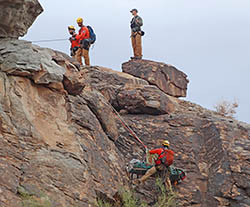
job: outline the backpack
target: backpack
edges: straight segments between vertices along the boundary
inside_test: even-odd
[[[185,179],[186,178],[186,174],[184,170],[178,168],[170,167],[169,166],[170,176],[170,180],[172,184],[179,183]]]
[[[160,155],[158,159],[160,160],[162,164],[166,165],[168,168],[171,164],[172,166],[172,164],[174,160],[174,152],[172,150],[164,149],[162,153]]]
[[[92,27],[91,26],[87,26],[87,27],[89,31],[90,37],[89,38],[89,42],[90,44],[94,44],[96,40],[96,35]]]

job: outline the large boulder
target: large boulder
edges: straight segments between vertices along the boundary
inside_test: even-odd
[[[0,0],[0,37],[8,37],[17,38],[21,36],[24,36],[29,28],[33,23],[37,17],[37,16],[43,12],[43,9],[38,0]]]
[[[109,102],[113,103],[116,99],[116,97],[118,93],[121,88],[127,85],[148,85],[147,81],[143,80],[144,79],[137,78],[131,75],[103,67],[89,67],[84,70],[85,78],[86,76],[85,83],[85,84],[101,92]]]
[[[130,86],[123,87],[117,95],[117,104],[118,104],[117,108],[120,110],[125,110],[125,112],[132,114],[146,114],[157,115],[171,113],[173,112],[175,107],[170,97],[156,87],[155,86],[145,85],[138,86],[128,85]]]
[[[186,97],[188,80],[187,79],[187,75],[175,68],[174,66],[163,63],[146,60],[133,60],[129,61],[122,64],[122,68],[123,72],[133,75],[133,76],[141,78],[148,81],[150,84],[155,85],[160,89],[166,93],[171,96],[178,97]]]
[[[101,92],[104,96],[118,111],[122,110],[127,113],[136,113],[156,115],[161,114],[171,113],[174,109],[174,105],[171,100],[169,96],[154,86],[149,85],[147,81],[133,76],[126,73],[115,71],[107,68],[99,67],[92,67],[85,69],[84,75],[86,82],[83,84]]]

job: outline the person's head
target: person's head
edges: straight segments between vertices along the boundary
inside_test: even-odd
[[[137,9],[133,9],[129,12],[131,12],[133,16],[137,16],[138,12],[138,10]]]
[[[162,140],[162,146],[164,147],[169,148],[170,144],[168,140],[164,140],[163,142]]]
[[[79,27],[82,27],[83,25],[83,20],[80,16],[77,20],[77,23]]]
[[[68,30],[71,35],[73,35],[75,32],[75,27],[73,26],[68,26]]]

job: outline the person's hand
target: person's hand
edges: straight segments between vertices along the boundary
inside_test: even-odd
[[[74,37],[70,37],[69,39],[71,42],[76,40],[76,38]]]

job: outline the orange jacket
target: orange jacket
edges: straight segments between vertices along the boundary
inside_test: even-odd
[[[78,35],[74,35],[76,36],[72,36],[70,39],[71,45],[71,49],[73,49],[75,47],[80,47],[80,36]]]
[[[80,30],[79,31],[79,35],[78,33],[80,40],[80,41],[86,39],[88,39],[90,36],[88,28],[86,26],[82,26]]]
[[[166,158],[168,163],[170,164],[168,165],[171,165],[173,161],[173,157],[174,153],[172,150],[164,149],[163,147],[161,148],[154,149],[149,151],[150,154],[157,154],[158,156],[157,160],[155,162],[156,165],[158,165],[162,164],[161,159],[162,158],[166,156],[167,156]],[[165,152],[167,153],[164,153]]]

